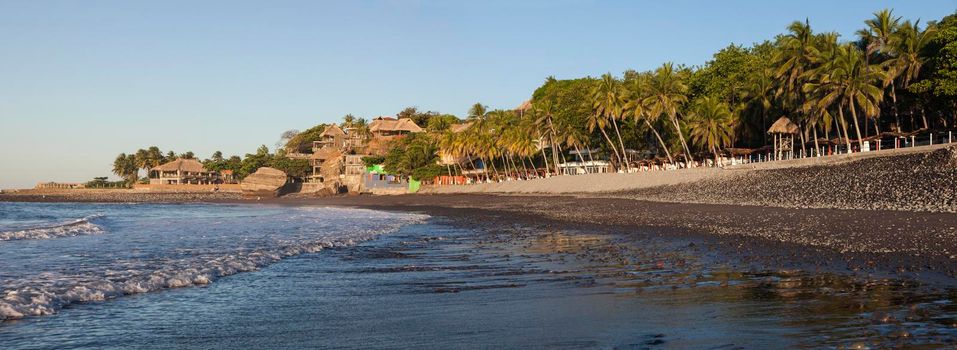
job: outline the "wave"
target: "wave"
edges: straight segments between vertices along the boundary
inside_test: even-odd
[[[9,281],[0,298],[0,322],[19,318],[54,314],[63,307],[77,303],[101,301],[123,296],[167,289],[206,285],[220,278],[238,273],[254,271],[283,259],[306,253],[315,253],[328,248],[348,247],[397,230],[403,225],[421,221],[426,216],[412,216],[407,220],[399,220],[376,229],[349,233],[345,236],[329,237],[296,242],[280,240],[272,247],[205,254],[177,260],[169,258],[159,262],[128,261],[100,272],[98,276],[83,276],[46,273],[13,283]]]
[[[0,232],[0,241],[25,240],[34,240],[97,234],[106,232],[102,227],[91,222],[92,220],[102,218],[102,215],[92,215],[65,223],[56,225],[30,228],[21,230]]]

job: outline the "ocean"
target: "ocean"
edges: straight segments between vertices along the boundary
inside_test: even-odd
[[[760,348],[880,347],[904,345],[954,345],[957,338],[957,292],[926,289],[899,281],[855,281],[838,276],[787,271],[735,271],[712,263],[694,249],[674,249],[685,242],[654,243],[628,235],[507,227],[496,230],[474,229],[423,215],[361,209],[243,204],[130,204],[0,203],[0,349],[147,349],[424,348],[711,348],[715,349]]]

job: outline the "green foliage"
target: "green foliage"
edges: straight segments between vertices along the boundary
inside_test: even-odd
[[[106,177],[95,177],[94,179],[85,183],[85,188],[129,188],[131,183],[127,180],[119,181],[108,181]]]
[[[425,128],[430,132],[441,132],[445,131],[452,125],[461,122],[456,116],[448,114],[441,114],[429,118]]]
[[[269,166],[276,169],[284,171],[289,176],[299,178],[303,178],[311,174],[312,168],[308,161],[304,159],[292,159],[278,154],[273,157],[269,163]]]
[[[429,165],[423,166],[415,169],[411,172],[410,177],[415,180],[431,180],[438,176],[442,175],[447,174],[448,169],[446,167],[436,164],[431,164]]]
[[[710,61],[706,63],[704,67],[694,71],[689,80],[690,94],[695,97],[700,96],[711,96],[732,105],[737,104],[746,88],[746,84],[751,73],[765,68],[767,64],[767,58],[755,53],[756,49],[732,44],[716,53]]]
[[[209,160],[208,158],[202,162],[205,168],[208,170],[220,172],[226,170],[230,170],[237,174],[241,168],[242,165],[241,158],[237,156],[233,156],[225,160],[221,151],[215,151]]]
[[[367,157],[362,157],[362,160],[365,166],[370,167],[376,165],[382,164],[386,161],[384,156],[365,156]]]
[[[235,175],[240,179],[244,178],[250,174],[251,174],[261,167],[269,166],[273,159],[272,153],[270,154],[267,146],[261,145],[255,154],[246,154],[243,160],[242,158],[240,169]]]
[[[321,139],[320,135],[328,125],[326,124],[320,124],[298,133],[294,136],[290,137],[284,146],[283,149],[291,153],[310,153],[313,142]]]
[[[911,87],[913,91],[927,93],[940,98],[957,99],[957,13],[944,17],[936,26],[936,33],[924,49],[923,55],[928,58],[922,75],[922,80]]]
[[[131,183],[135,182],[138,176],[138,169],[139,167],[134,155],[128,155],[122,152],[115,160],[113,164],[112,172],[118,176],[124,178],[126,182]]]
[[[395,141],[389,151],[386,155],[383,164],[383,169],[392,174],[403,175],[409,176],[416,169],[436,164],[438,157],[436,153],[437,149],[435,142],[429,134],[423,133],[416,133]]]

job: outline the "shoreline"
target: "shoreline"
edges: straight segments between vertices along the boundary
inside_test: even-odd
[[[951,287],[957,286],[957,214],[943,213],[848,209],[785,208],[744,205],[660,202],[634,199],[588,196],[541,195],[464,194],[375,196],[287,197],[244,200],[241,196],[209,196],[176,194],[179,196],[156,196],[140,201],[106,201],[117,203],[141,202],[162,203],[259,204],[287,206],[321,206],[350,207],[389,211],[422,213],[448,219],[452,224],[468,227],[481,226],[487,228],[519,226],[541,229],[571,230],[581,232],[593,231],[621,235],[642,235],[657,242],[690,245],[702,249],[699,253],[711,255],[712,260],[746,271],[795,269],[855,276],[870,279],[901,279]],[[103,202],[50,196],[44,198],[26,198],[32,202]],[[0,202],[9,200],[0,195]]]
[[[298,206],[305,205],[340,206],[392,211],[416,212],[448,218],[456,225],[494,227],[524,226],[534,228],[600,232],[621,235],[643,235],[650,239],[701,248],[700,253],[712,255],[712,260],[746,271],[795,269],[855,276],[870,279],[902,279],[949,287],[957,287],[957,215],[942,213],[921,213],[863,210],[797,209],[734,205],[651,202],[631,199],[560,196],[471,195],[413,195],[382,197],[357,196],[268,201],[263,203]]]

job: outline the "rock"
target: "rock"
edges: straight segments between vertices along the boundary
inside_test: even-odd
[[[288,178],[286,173],[277,169],[266,167],[261,167],[254,173],[249,175],[242,181],[241,186],[244,197],[276,197],[282,194],[284,188],[287,183]]]

